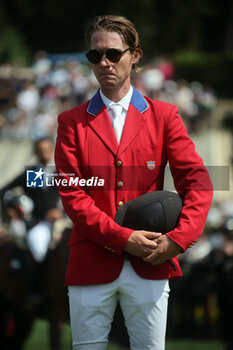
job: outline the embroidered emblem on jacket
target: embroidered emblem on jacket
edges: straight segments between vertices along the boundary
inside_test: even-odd
[[[156,169],[155,168],[155,161],[148,161],[146,162],[147,166],[147,169],[152,170]]]

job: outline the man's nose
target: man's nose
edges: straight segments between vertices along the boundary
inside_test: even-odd
[[[104,53],[101,58],[100,63],[102,65],[107,66],[105,65],[109,66],[110,64],[110,62],[107,58],[105,53]]]

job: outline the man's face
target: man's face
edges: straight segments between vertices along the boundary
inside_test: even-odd
[[[129,49],[121,58],[117,63],[113,63],[108,60],[104,54],[99,64],[92,64],[93,70],[95,75],[97,79],[100,84],[102,91],[110,90],[123,87],[125,86],[129,86],[130,82],[130,76],[132,65],[138,61],[140,56],[140,52],[136,52],[135,54],[131,54]],[[122,41],[121,36],[116,32],[98,31],[93,33],[91,40],[91,49],[98,49],[104,51],[108,49],[113,48],[123,51],[129,47]]]
[[[37,146],[36,153],[38,157],[38,159],[42,164],[47,165],[50,160],[51,160],[53,153],[53,146],[51,141],[49,140],[42,140]]]

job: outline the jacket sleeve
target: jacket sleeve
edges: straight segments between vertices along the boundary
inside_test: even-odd
[[[111,248],[111,251],[121,256],[124,247],[133,230],[121,227],[105,212],[96,206],[94,199],[82,188],[76,184],[72,184],[69,186],[61,186],[61,182],[58,187],[62,202],[67,215],[70,217],[79,233],[78,234],[85,239],[92,241],[96,245],[106,248]],[[58,120],[58,128],[55,152],[55,161],[58,173],[62,175],[63,180],[66,176],[65,174],[74,174],[75,177],[83,178],[81,169],[81,165],[78,158],[78,149],[76,124],[67,111],[59,115]]]
[[[212,184],[207,170],[201,158],[196,151],[193,143],[188,135],[185,127],[180,117],[179,117],[177,108],[174,105],[168,117],[167,121],[165,137],[167,155],[176,190],[183,199],[183,207],[180,215],[178,224],[174,230],[168,233],[168,236],[185,250],[196,241],[203,231],[205,223],[211,202],[213,193]]]

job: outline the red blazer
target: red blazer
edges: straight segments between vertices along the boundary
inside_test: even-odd
[[[185,250],[200,236],[203,230],[212,197],[212,186],[206,169],[186,131],[175,106],[165,103],[145,98],[134,89],[119,147],[115,135],[107,110],[98,92],[91,100],[71,110],[61,113],[58,118],[58,131],[55,152],[55,162],[60,176],[68,180],[73,175],[81,179],[92,181],[104,180],[104,186],[99,186],[95,183],[83,186],[82,180],[79,184],[74,183],[69,186],[58,186],[65,211],[73,222],[74,226],[69,242],[70,252],[66,275],[66,285],[82,285],[106,283],[116,279],[121,271],[124,258],[124,247],[133,230],[121,227],[114,222],[114,216],[120,205],[144,193],[163,189],[164,169],[168,160],[177,192],[184,197],[184,203],[177,227],[167,235]],[[168,262],[154,266],[135,256],[128,256],[136,272],[144,278],[153,279],[174,278],[182,275],[177,259],[173,259],[176,269]]]

